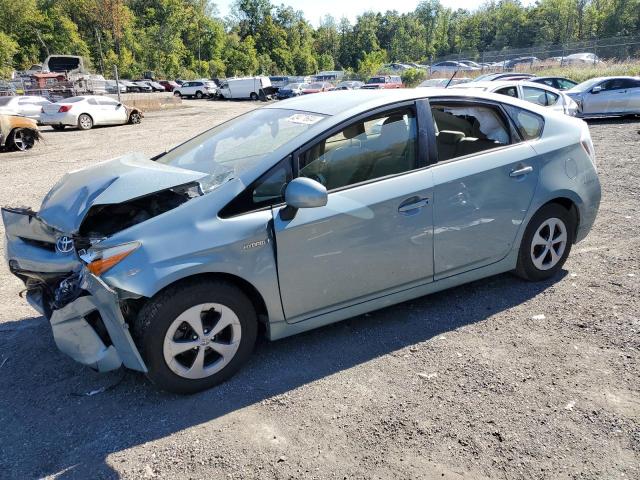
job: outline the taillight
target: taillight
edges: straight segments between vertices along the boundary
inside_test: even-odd
[[[67,112],[72,108],[72,105],[64,105],[59,108],[58,113],[62,113]]]

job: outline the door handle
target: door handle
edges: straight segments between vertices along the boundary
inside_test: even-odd
[[[398,208],[398,212],[405,213],[425,207],[429,202],[429,198],[412,197],[404,201]]]
[[[509,174],[510,177],[517,177],[525,175],[530,173],[534,171],[532,166],[526,166],[511,171]]]

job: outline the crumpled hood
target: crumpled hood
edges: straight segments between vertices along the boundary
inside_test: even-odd
[[[67,234],[77,233],[84,218],[91,207],[95,205],[115,204],[138,198],[155,192],[197,181],[207,176],[205,173],[179,168],[149,160],[139,153],[134,153],[66,174],[45,197],[37,216],[49,226]]]

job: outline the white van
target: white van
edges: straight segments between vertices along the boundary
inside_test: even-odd
[[[255,77],[250,77],[228,78],[221,83],[219,93],[220,97],[226,99],[249,99],[253,100],[264,99],[273,94],[275,90],[271,85],[269,78],[265,76],[257,76]]]

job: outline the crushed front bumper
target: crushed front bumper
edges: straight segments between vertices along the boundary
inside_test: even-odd
[[[116,369],[123,365],[131,369],[146,372],[146,367],[131,336],[127,323],[123,315],[118,294],[100,279],[89,272],[74,252],[60,253],[56,251],[55,246],[59,234],[42,222],[33,211],[16,209],[1,209],[7,237],[7,258],[11,271],[27,284],[27,301],[39,312],[49,319],[56,344],[60,350],[79,362],[100,371],[107,371]],[[65,288],[64,296],[59,294]]]
[[[116,369],[123,365],[130,369],[146,372],[146,367],[130,334],[128,326],[122,314],[117,293],[111,289],[99,278],[84,269],[79,289],[89,294],[79,297],[63,307],[52,312],[50,320],[54,339],[59,349],[78,362],[89,366],[99,371],[107,371]]]

